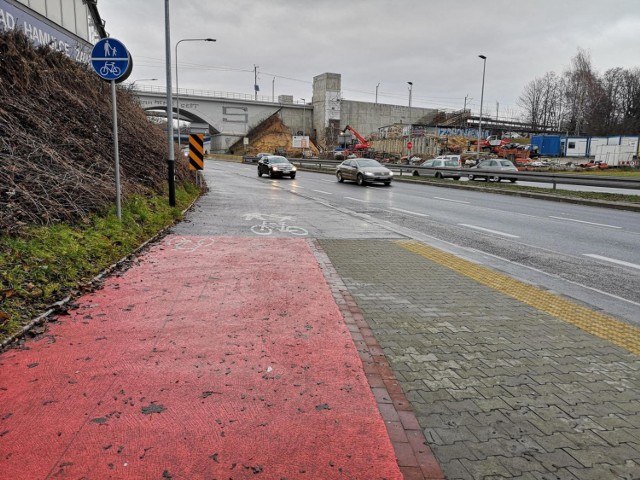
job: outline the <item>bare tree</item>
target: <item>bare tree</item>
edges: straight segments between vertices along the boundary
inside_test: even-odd
[[[636,134],[640,131],[640,68],[631,69],[613,68],[600,75],[593,69],[589,54],[580,48],[576,56],[572,58],[570,68],[560,76],[553,72],[546,73],[543,77],[534,79],[526,85],[518,101],[518,105],[524,110],[525,118],[535,128],[543,132],[549,126],[555,129],[576,134],[605,135]]]
[[[518,101],[519,106],[525,110],[526,114],[526,119],[531,123],[534,128],[539,128],[544,130],[557,124],[562,111],[562,99],[563,81],[553,72],[548,72],[541,78],[537,78],[528,83],[525,87]]]

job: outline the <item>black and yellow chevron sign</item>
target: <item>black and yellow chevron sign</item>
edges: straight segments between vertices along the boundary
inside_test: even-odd
[[[204,169],[204,134],[189,134],[189,167],[192,171]]]

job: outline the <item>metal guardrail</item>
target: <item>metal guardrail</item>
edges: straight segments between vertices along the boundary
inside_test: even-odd
[[[575,185],[640,190],[640,178],[590,175],[586,174],[578,175],[544,172],[534,172],[528,171],[508,172],[493,170],[473,170],[469,168],[458,169],[441,167],[437,168],[409,165],[383,164],[388,168],[401,176],[405,175],[412,176],[414,171],[434,172],[443,171],[457,173],[461,176],[476,175],[483,175],[516,178],[521,181],[537,183],[552,183],[555,190],[557,185]],[[290,158],[289,161],[294,164],[322,169],[333,169],[343,161],[341,160],[310,158],[312,159]],[[243,163],[257,163],[257,157],[244,156]]]
[[[412,176],[414,171],[445,171],[457,173],[465,177],[471,174],[489,175],[503,177],[516,178],[521,181],[540,183],[552,183],[555,190],[557,185],[575,185],[640,190],[640,178],[609,176],[600,176],[584,174],[579,175],[547,172],[534,172],[528,171],[508,172],[484,169],[475,171],[469,168],[456,169],[452,168],[436,168],[409,165],[383,164],[388,168],[401,176],[405,175]],[[322,169],[333,168],[342,162],[341,160],[325,159],[300,159],[295,158],[289,159],[292,163],[302,166],[310,166]]]

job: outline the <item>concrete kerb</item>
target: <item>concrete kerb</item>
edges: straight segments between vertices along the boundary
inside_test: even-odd
[[[325,252],[316,240],[310,240],[309,244],[348,328],[361,359],[365,375],[376,400],[379,411],[384,421],[397,458],[398,465],[405,479],[424,480],[443,480],[444,475],[428,443],[412,408],[392,370],[363,313],[359,308]]]

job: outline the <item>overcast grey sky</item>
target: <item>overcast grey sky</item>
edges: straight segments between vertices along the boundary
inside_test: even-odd
[[[516,111],[518,98],[527,82],[549,71],[564,72],[580,47],[591,55],[594,68],[601,73],[612,67],[640,67],[640,0],[634,0],[403,0],[217,0],[170,0],[172,68],[175,68],[175,45],[180,39],[213,37],[217,43],[182,42],[178,50],[180,89],[187,88],[253,94],[254,65],[258,65],[260,95],[271,96],[275,84],[275,95],[291,95],[311,101],[313,77],[325,72],[341,73],[343,97],[351,100],[374,101],[377,83],[379,103],[408,105],[408,81],[413,81],[412,106],[461,110],[468,95],[467,105],[475,112],[479,111],[483,67],[479,54],[487,55],[484,103],[485,114],[495,115],[498,101],[500,117]],[[165,0],[99,0],[98,7],[110,35],[122,41],[133,55],[134,67],[130,80],[155,78],[159,81],[142,83],[162,87],[166,86],[165,55]]]

